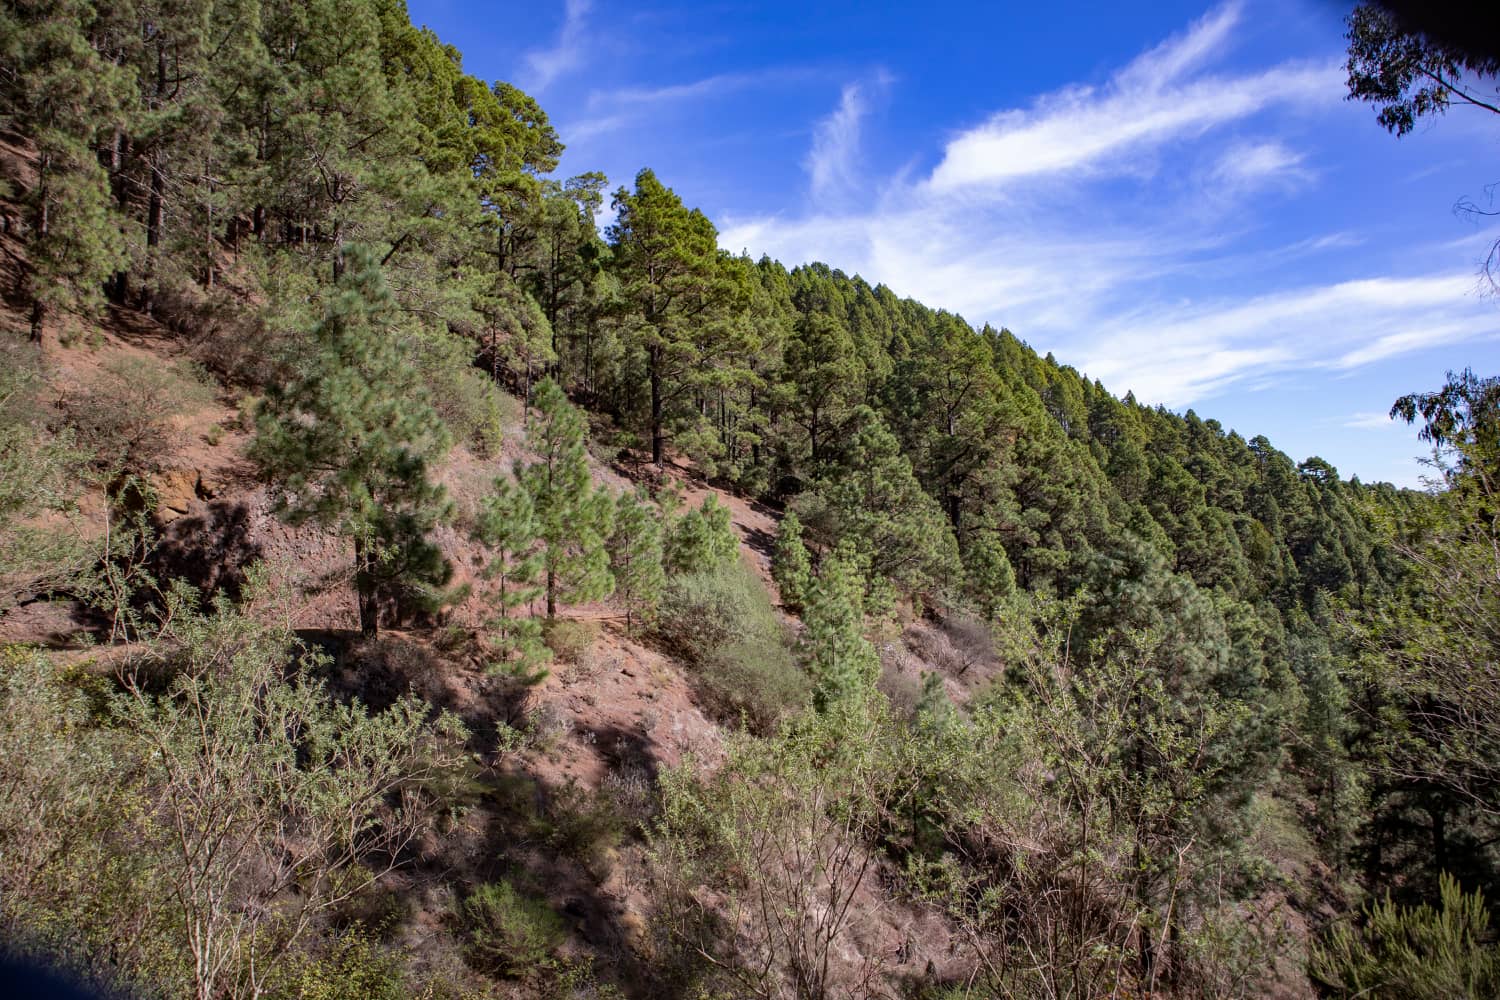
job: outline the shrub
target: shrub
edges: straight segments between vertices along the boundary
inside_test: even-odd
[[[428,389],[435,408],[455,440],[467,444],[482,458],[498,454],[505,434],[519,425],[522,416],[520,403],[501,389],[488,375],[472,366],[470,347],[456,337],[440,334],[422,334],[414,337],[409,349],[413,366]]]
[[[618,850],[629,831],[630,819],[609,792],[590,792],[571,780],[558,791],[549,812],[553,827],[553,844],[560,853],[575,858],[601,880],[608,875]]]
[[[716,652],[704,665],[702,683],[711,708],[725,718],[743,717],[753,732],[766,734],[774,731],[779,720],[787,713],[807,703],[811,693],[810,681],[783,640],[769,639],[734,642]]]
[[[717,650],[732,643],[764,635],[779,624],[765,590],[745,566],[736,562],[719,568],[674,576],[669,581],[660,611],[658,633],[663,642],[675,653],[696,664],[702,664]]]
[[[598,622],[566,619],[554,619],[547,622],[544,632],[545,643],[559,662],[577,664],[596,642],[601,631]]]
[[[214,402],[214,392],[197,368],[181,364],[165,366],[150,358],[127,356],[106,361],[99,372],[80,389],[68,395],[62,403],[69,423],[96,450],[96,465],[110,471],[143,472],[156,468],[160,460],[178,447],[180,435],[170,424],[173,419]]]
[[[768,733],[787,710],[805,703],[811,686],[792,655],[786,629],[772,605],[768,592],[747,566],[736,560],[716,569],[677,576],[669,582],[658,625],[658,636],[665,646],[695,667],[698,687],[713,711],[727,719],[743,716],[754,730]]]
[[[1364,926],[1356,929],[1347,924],[1338,924],[1323,942],[1311,948],[1311,974],[1339,996],[1420,1000],[1443,998],[1475,998],[1500,996],[1500,948],[1489,940],[1489,912],[1480,893],[1466,894],[1453,877],[1443,874],[1440,883],[1440,908],[1425,904],[1405,908],[1387,900],[1370,908]]]
[[[467,926],[470,953],[476,964],[505,976],[520,977],[534,970],[551,968],[555,964],[553,953],[565,937],[565,928],[562,920],[544,901],[521,894],[509,881],[502,881],[479,886],[463,905],[463,916]]]
[[[377,940],[364,926],[357,924],[343,931],[298,970],[294,980],[280,995],[299,1000],[340,1000],[347,997],[360,997],[366,1000],[401,1000],[412,995],[411,985],[407,980],[404,954]]]
[[[437,408],[457,440],[465,441],[481,459],[499,454],[507,430],[515,427],[520,422],[520,404],[497,386],[491,378],[476,369],[468,368],[452,374],[448,385],[444,386],[448,394],[437,398]]]

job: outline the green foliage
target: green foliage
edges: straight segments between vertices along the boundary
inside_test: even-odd
[[[90,455],[76,445],[70,431],[53,432],[47,428],[39,396],[44,382],[38,364],[19,347],[0,344],[0,614],[20,600],[55,587],[79,586],[87,577],[89,565],[98,553],[84,539],[84,533],[71,509]],[[36,523],[37,517],[48,512],[64,513],[66,520],[60,524]]]
[[[667,437],[674,429],[693,434],[699,442],[712,440],[697,428],[702,411],[693,405],[699,392],[734,384],[745,377],[743,359],[748,355],[743,328],[725,312],[746,291],[743,270],[730,266],[717,247],[717,232],[702,211],[691,210],[647,168],[635,177],[635,190],[618,189],[612,201],[618,217],[608,233],[623,298],[639,320],[627,327],[632,345],[643,361],[648,393],[645,427],[650,436],[653,463],[662,464]]]
[[[1368,908],[1361,927],[1342,922],[1311,948],[1311,973],[1336,996],[1417,1000],[1490,997],[1500,993],[1500,948],[1493,943],[1489,932],[1490,914],[1480,893],[1465,893],[1456,880],[1446,874],[1441,878],[1439,906],[1400,907],[1387,899]]]
[[[429,336],[423,337],[413,353],[418,372],[427,386],[433,406],[456,441],[466,444],[479,458],[493,458],[499,454],[506,436],[518,431],[521,421],[521,409],[516,399],[503,391],[493,379],[470,365],[473,346],[449,335]]]
[[[525,977],[548,971],[556,965],[555,952],[566,934],[562,918],[543,901],[521,893],[510,881],[503,881],[478,886],[462,905],[463,920],[467,927],[470,952],[476,964],[508,977]]]
[[[606,542],[611,533],[614,509],[608,491],[594,487],[587,462],[585,418],[568,400],[556,383],[547,378],[537,387],[536,400],[539,416],[532,435],[533,446],[541,457],[528,467],[517,466],[517,478],[530,494],[540,527],[548,618],[555,617],[557,602],[579,603],[606,598],[614,588]]]
[[[9,125],[30,136],[36,147],[36,175],[23,197],[29,229],[27,292],[31,298],[31,338],[40,341],[44,322],[63,312],[95,312],[102,304],[99,288],[125,260],[125,246],[112,214],[109,178],[96,153],[96,139],[121,124],[128,99],[128,73],[94,44],[88,30],[93,5],[67,0],[7,8],[0,16],[0,50],[9,69],[1,84]]]
[[[191,339],[193,356],[266,396],[253,453],[287,519],[315,522],[353,543],[362,629],[401,602],[435,607],[449,570],[433,539],[448,507],[436,476],[449,436],[492,458],[523,415],[500,383],[537,408],[534,462],[478,511],[495,667],[534,682],[548,653],[577,658],[588,627],[559,621],[543,641],[530,602],[595,601],[617,586],[631,629],[661,606],[655,635],[686,661],[705,704],[769,735],[815,690],[821,714],[763,744],[731,747],[728,778],[693,780],[705,812],[686,866],[743,904],[758,877],[772,910],[740,909],[742,940],[700,940],[704,990],[843,989],[807,971],[815,957],[773,925],[791,911],[822,920],[806,893],[828,884],[802,866],[827,843],[885,849],[919,892],[960,922],[976,957],[975,989],[1002,995],[1247,994],[1279,944],[1253,826],[1256,802],[1301,812],[1335,874],[1431,903],[1444,868],[1491,893],[1500,858],[1495,574],[1495,382],[1466,372],[1395,406],[1438,450],[1439,496],[1364,485],[1196,416],[1122,400],[1004,330],[979,328],[819,263],[788,269],[719,251],[716,228],[647,169],[614,196],[618,221],[601,239],[602,174],[551,180],[563,148],[542,107],[512,85],[478,79],[398,2],[121,4],[45,0],[0,10],[0,115],[35,158],[1,185],[21,207],[21,283],[35,336],[98,312],[105,298]],[[311,767],[347,792],[400,721],[334,701],[251,611],[202,614],[150,578],[154,540],[138,510],[179,420],[213,395],[187,368],[114,359],[78,389],[49,385],[39,362],[0,354],[0,609],[51,590],[103,609],[136,652],[131,725],[102,729],[109,685],[84,673],[60,679],[31,659],[6,674],[3,920],[168,992],[195,978],[187,954],[205,954],[219,994],[254,993],[298,919],[373,862],[327,846],[319,875],[299,867],[337,790],[317,786]],[[670,446],[702,474],[787,507],[771,567],[787,607],[805,614],[801,671],[766,593],[741,561],[727,511],[712,500],[664,528],[641,499],[596,491],[571,394],[662,463]],[[1364,4],[1350,18],[1349,87],[1397,135],[1457,102],[1492,109],[1480,87],[1497,69]],[[950,621],[974,612],[999,634],[1006,685],[955,707],[929,673],[910,719],[884,719],[863,618],[910,608]],[[161,833],[193,822],[194,796],[223,805],[254,864],[193,875],[229,905],[198,903],[209,945],[187,947],[181,851]],[[358,936],[316,947],[300,992],[379,991],[381,961]],[[88,541],[74,510],[86,441],[101,469],[132,471],[104,541]],[[376,841],[425,801],[420,779],[372,799]],[[726,856],[782,863],[771,843],[805,850],[769,874],[720,864]],[[878,819],[829,795],[853,788],[880,796]],[[191,714],[202,697],[235,706],[245,724]],[[967,661],[929,663],[962,685]],[[223,743],[193,745],[191,721]]]
[[[701,979],[704,995],[796,996],[826,998],[842,995],[841,983],[860,982],[871,966],[846,968],[844,958],[854,913],[851,904],[874,873],[863,839],[874,829],[881,809],[874,728],[855,732],[826,718],[803,718],[767,739],[731,738],[723,764],[705,776],[688,766],[666,770],[661,779],[661,813],[650,835],[651,891],[663,943],[681,954]]]
[[[451,510],[442,487],[431,480],[428,466],[443,455],[449,443],[441,424],[390,337],[393,303],[374,256],[363,248],[349,248],[348,267],[311,338],[311,355],[302,365],[302,375],[285,387],[271,386],[259,415],[252,456],[273,480],[279,512],[292,523],[314,520],[354,542],[354,584],[359,597],[361,630],[367,637],[376,634],[382,598],[402,594],[436,602],[431,587],[446,584],[452,568],[428,535]]]
[[[1376,835],[1391,837],[1383,857],[1423,889],[1419,898],[1431,899],[1441,872],[1449,871],[1492,889],[1493,854],[1487,847],[1500,832],[1500,801],[1494,781],[1500,773],[1500,693],[1496,690],[1500,645],[1500,594],[1494,571],[1500,466],[1494,429],[1500,425],[1500,379],[1456,373],[1436,392],[1409,395],[1397,401],[1392,414],[1420,424],[1422,436],[1435,446],[1433,464],[1445,488],[1422,504],[1389,511],[1389,544],[1408,570],[1396,590],[1368,603],[1361,613],[1342,615],[1338,633],[1360,652],[1362,691],[1376,719],[1356,735],[1367,744]],[[1428,837],[1409,829],[1414,816],[1428,828]]]
[[[1015,575],[1003,546],[997,534],[990,531],[978,532],[970,542],[963,558],[965,574],[965,595],[979,610],[986,620],[995,620],[1004,604],[1015,592]]]
[[[765,588],[750,569],[737,561],[712,571],[675,576],[668,583],[657,626],[657,635],[667,647],[696,667],[694,678],[720,716],[729,720],[744,717],[757,732],[770,732],[784,715],[807,704],[809,682],[790,651],[788,637]]]
[[[938,590],[957,579],[959,562],[956,542],[937,504],[915,479],[910,460],[901,453],[900,444],[874,412],[863,408],[856,416],[857,429],[837,462],[830,465],[809,492],[798,498],[796,506],[815,535],[834,544],[846,544],[868,568],[872,584],[886,579],[904,593],[915,595]]]
[[[427,832],[436,816],[424,789],[456,764],[465,732],[452,716],[431,717],[428,704],[408,695],[379,713],[335,696],[311,674],[315,660],[299,654],[284,613],[287,597],[253,572],[244,607],[201,611],[181,588],[168,589],[159,622],[112,671],[113,679],[88,667],[60,677],[40,654],[7,652],[0,744],[11,744],[0,806],[0,839],[6,852],[6,916],[86,970],[123,966],[127,979],[162,985],[179,995],[252,995],[292,972],[294,950],[317,923],[399,864],[404,847]]]
[[[541,624],[528,612],[522,613],[543,593],[538,581],[542,567],[540,527],[529,493],[517,483],[497,477],[476,518],[474,537],[489,550],[490,557],[481,574],[493,588],[486,594],[494,614],[486,623],[485,643],[495,657],[490,671],[502,673],[529,686],[545,680],[550,654],[543,644]]]
[[[0,647],[0,848],[6,859],[0,882],[7,903],[0,918],[10,948],[22,948],[28,939],[52,961],[61,961],[86,974],[107,974],[111,964],[122,967],[125,986],[171,982],[186,971],[177,961],[170,915],[157,905],[163,887],[149,842],[143,845],[131,821],[149,799],[134,770],[123,766],[119,740],[98,722],[108,711],[109,684],[97,678],[87,662],[70,677],[53,666],[42,651],[14,645]]]
[[[783,605],[796,613],[802,609],[812,578],[812,572],[808,553],[802,538],[802,524],[794,511],[788,511],[778,524],[771,560],[771,571],[780,593]]]
[[[366,889],[399,863],[402,849],[427,830],[435,817],[422,803],[424,786],[454,766],[466,731],[447,713],[430,722],[430,705],[409,694],[379,713],[336,698],[309,673],[315,661],[298,654],[288,624],[266,624],[252,616],[257,602],[282,600],[253,580],[248,614],[221,603],[210,613],[199,612],[176,591],[162,630],[112,706],[125,752],[143,767],[143,777],[154,790],[162,845],[157,880],[170,889],[180,946],[194,956],[194,988],[203,996],[236,985],[256,989],[278,970],[278,957],[313,920]],[[271,905],[293,884],[300,890],[290,909]]]
[[[804,627],[799,637],[799,651],[813,683],[814,704],[820,713],[837,709],[858,709],[872,696],[879,671],[879,659],[873,646],[864,635],[863,588],[852,546],[842,545],[824,561],[808,595],[803,615]]]
[[[1442,113],[1455,102],[1497,112],[1490,98],[1474,86],[1479,80],[1500,74],[1500,57],[1430,37],[1409,28],[1400,17],[1376,3],[1361,3],[1348,18],[1348,96],[1379,106],[1378,123],[1397,137],[1410,133],[1422,117]]]
[[[412,995],[412,984],[408,981],[406,969],[407,956],[386,942],[381,941],[362,925],[357,924],[344,930],[298,970],[284,989],[272,993],[298,1000],[338,1000],[353,996],[377,1000],[401,1000]]]
[[[626,628],[632,632],[639,626],[650,626],[655,622],[665,587],[664,560],[661,523],[645,496],[626,491],[620,494],[615,503],[614,531],[609,544],[610,560],[617,596],[626,609]]]
[[[729,565],[738,558],[739,540],[732,527],[729,509],[718,503],[716,496],[708,494],[698,509],[688,509],[673,521],[665,549],[665,569],[672,574],[692,574],[708,572]]]

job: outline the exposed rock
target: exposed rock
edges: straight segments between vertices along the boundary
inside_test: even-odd
[[[151,485],[157,496],[156,517],[160,523],[166,524],[188,513],[195,502],[210,500],[219,495],[221,488],[211,475],[206,479],[202,469],[171,469],[158,473],[150,478]]]

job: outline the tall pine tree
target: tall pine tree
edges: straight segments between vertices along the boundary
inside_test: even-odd
[[[615,581],[616,594],[625,608],[627,630],[632,632],[637,625],[654,622],[665,584],[661,526],[652,508],[644,497],[627,491],[620,494],[615,505],[614,531],[610,543],[610,562]]]
[[[561,388],[549,378],[542,381],[536,389],[536,403],[539,414],[532,433],[539,460],[517,473],[530,495],[538,518],[544,547],[543,556],[547,617],[555,617],[558,601],[583,602],[602,599],[611,593],[614,586],[606,544],[613,526],[613,504],[607,492],[594,488],[587,462],[585,417],[567,399]]]
[[[487,623],[486,642],[496,657],[495,672],[506,673],[528,684],[540,682],[546,676],[545,665],[551,654],[543,643],[540,623],[523,609],[543,593],[538,583],[542,565],[540,528],[529,493],[515,482],[497,477],[492,493],[485,499],[475,525],[475,538],[489,549],[490,557],[482,575],[495,587],[488,599],[495,614]]]
[[[311,349],[299,376],[284,388],[272,386],[259,413],[252,455],[272,481],[279,513],[292,524],[314,521],[352,540],[361,633],[370,638],[376,634],[382,600],[402,595],[435,603],[434,587],[447,583],[452,567],[428,535],[451,510],[443,488],[430,480],[429,466],[448,449],[448,436],[413,371],[400,354],[391,327],[392,302],[375,256],[364,247],[351,247],[348,268],[328,302],[324,318],[311,333]]]

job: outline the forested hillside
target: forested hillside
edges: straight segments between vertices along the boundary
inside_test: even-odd
[[[1435,454],[1431,492],[1361,482],[1200,417],[1124,398],[1021,340],[817,263],[788,267],[720,250],[715,225],[647,168],[617,190],[601,173],[554,178],[563,142],[536,101],[513,86],[465,75],[459,51],[411,23],[402,0],[35,0],[0,8],[0,921],[8,955],[49,962],[103,990],[162,997],[926,997],[1492,996],[1500,991],[1500,952],[1488,923],[1500,883],[1500,618],[1494,570],[1500,383],[1465,372],[1394,403]],[[1399,28],[1368,7],[1351,22],[1351,71],[1401,40]]]

